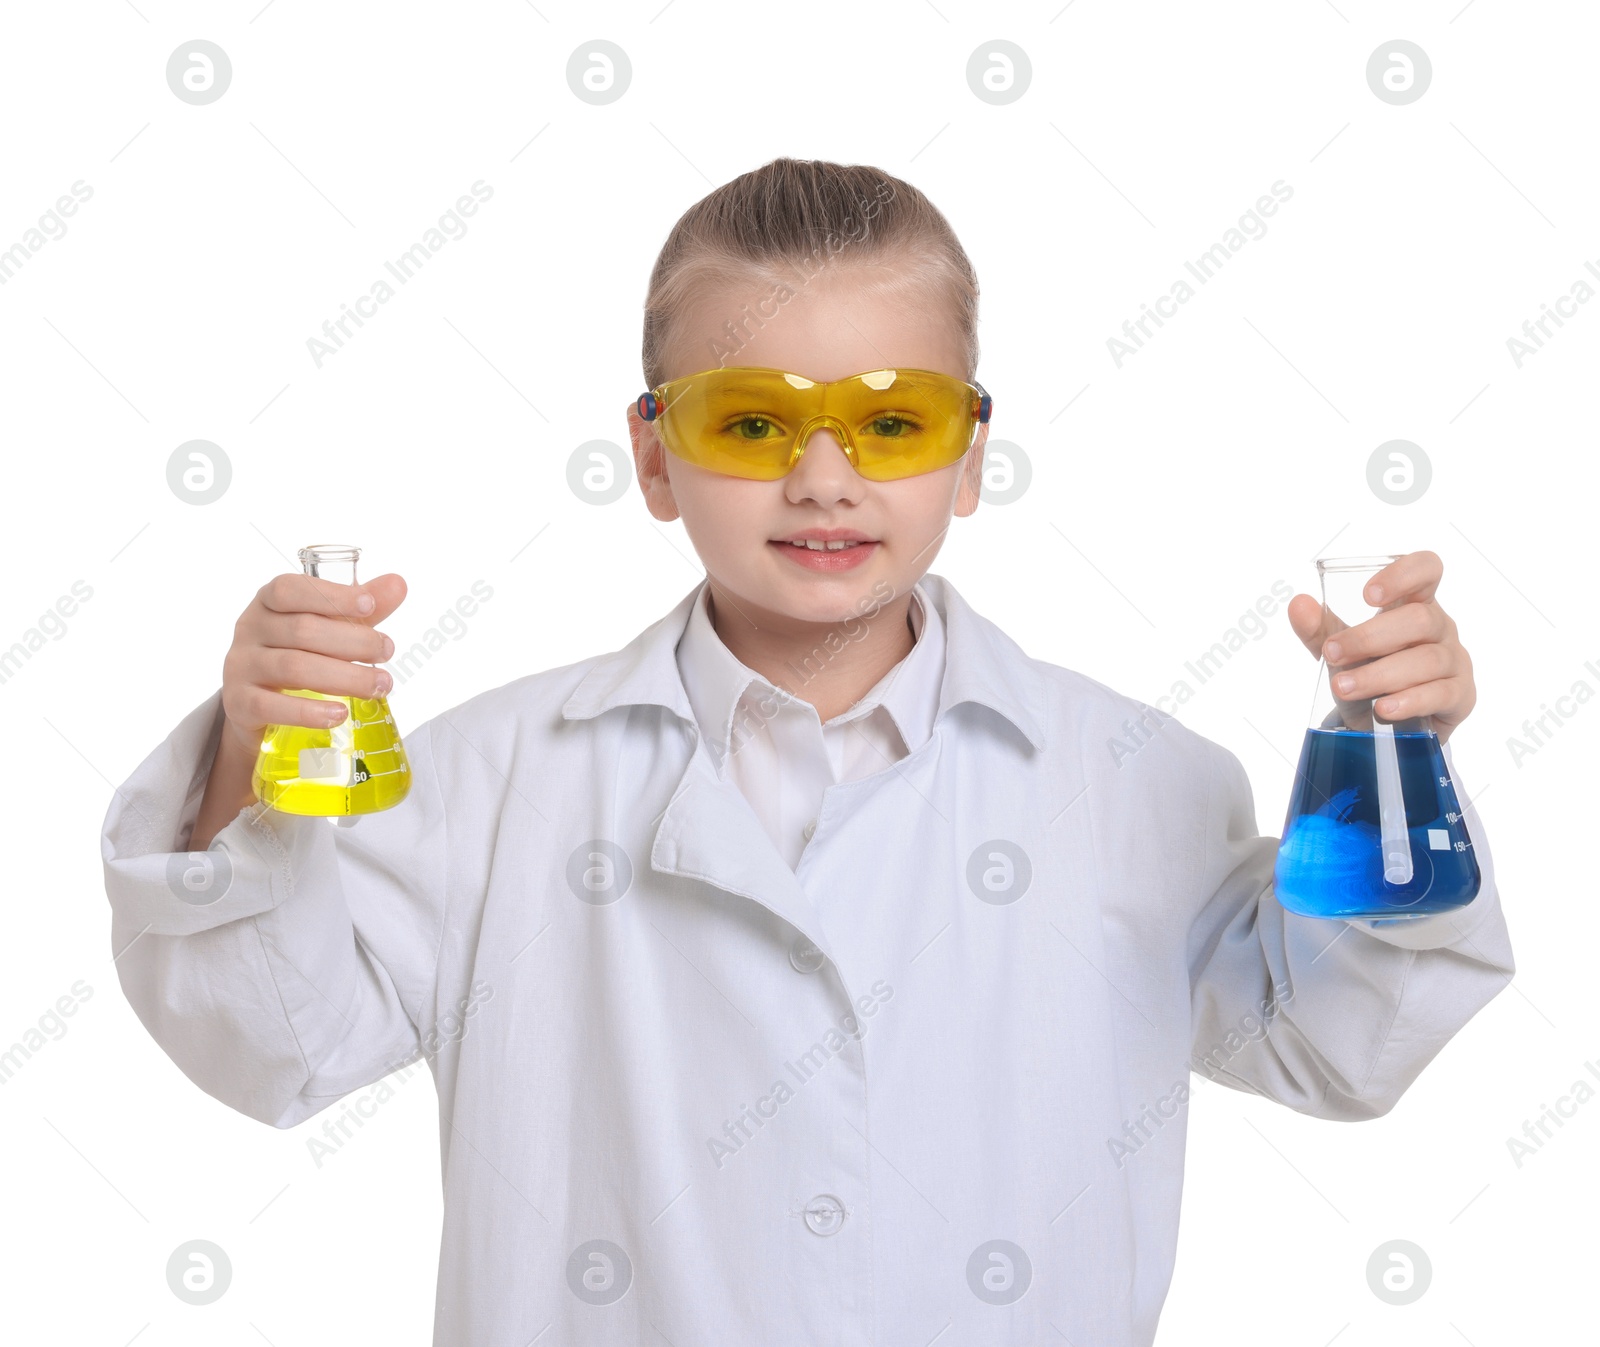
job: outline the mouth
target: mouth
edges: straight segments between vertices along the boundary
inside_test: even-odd
[[[789,560],[813,571],[834,572],[848,570],[864,563],[879,545],[879,541],[857,531],[845,529],[811,529],[785,538],[770,540],[768,545],[781,551]]]
[[[814,551],[838,551],[865,545],[872,545],[871,540],[843,540],[836,542],[806,539],[775,540],[775,545],[802,548]]]

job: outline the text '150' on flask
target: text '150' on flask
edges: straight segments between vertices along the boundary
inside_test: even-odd
[[[1360,658],[1329,667],[1325,658],[1318,665],[1316,690],[1275,863],[1274,891],[1283,908],[1309,917],[1407,920],[1462,908],[1478,894],[1481,876],[1458,797],[1435,730],[1427,716],[1390,721],[1374,713],[1372,697],[1341,698],[1332,687],[1332,676],[1372,661]],[[1322,558],[1316,563],[1322,584],[1322,644],[1344,626],[1355,626],[1375,615],[1363,596],[1366,583],[1397,556]]]
[[[409,791],[411,774],[402,740],[385,697],[372,698],[332,695],[305,689],[283,689],[286,695],[343,702],[348,714],[336,725],[326,728],[274,725],[266,726],[251,781],[257,799],[277,810],[291,814],[343,818],[382,811],[399,803]],[[329,616],[360,622],[353,605],[359,547],[325,544],[301,548],[298,554],[305,574],[351,588],[347,592],[319,585],[329,596]]]

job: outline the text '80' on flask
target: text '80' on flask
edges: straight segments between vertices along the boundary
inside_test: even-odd
[[[1283,908],[1310,917],[1407,920],[1460,908],[1477,896],[1481,876],[1456,790],[1430,719],[1425,716],[1389,721],[1374,713],[1372,698],[1342,699],[1332,687],[1333,675],[1372,661],[1359,658],[1329,667],[1325,658],[1318,666],[1316,691],[1275,864],[1274,890]],[[1396,556],[1324,558],[1316,562],[1322,583],[1323,643],[1342,625],[1356,626],[1374,615],[1364,597],[1365,585]]]
[[[326,694],[304,689],[283,689],[286,695],[343,702],[348,712],[338,724],[327,728],[267,725],[251,781],[258,800],[289,814],[336,817],[374,813],[397,805],[408,793],[411,775],[403,745],[385,697],[373,699]],[[355,586],[359,547],[323,544],[301,548],[298,554],[305,574],[346,586]],[[356,612],[338,613],[339,604],[353,604],[353,594],[331,589],[329,616],[359,622]]]

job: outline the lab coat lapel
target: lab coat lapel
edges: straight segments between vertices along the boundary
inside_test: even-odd
[[[760,903],[800,931],[826,952],[827,945],[818,910],[772,842],[747,800],[731,780],[719,779],[703,745],[698,745],[679,787],[663,816],[650,856],[651,867],[660,872],[702,881]]]
[[[663,815],[651,849],[650,864],[655,871],[705,882],[760,903],[799,929],[825,950],[818,913],[735,783],[720,779],[704,744],[676,661],[676,649],[701,588],[701,581],[668,613],[620,650],[597,658],[562,708],[566,720],[586,719],[632,705],[661,705],[684,722],[696,741],[689,763]]]

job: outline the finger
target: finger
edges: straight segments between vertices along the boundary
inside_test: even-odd
[[[1364,597],[1375,606],[1382,604],[1387,605],[1409,600],[1426,601],[1432,598],[1442,575],[1442,560],[1432,551],[1424,550],[1401,555],[1375,574],[1364,589]]]
[[[1346,624],[1334,611],[1325,608],[1309,595],[1301,594],[1291,600],[1288,609],[1292,626],[1306,647],[1314,655],[1322,659],[1324,642],[1335,633],[1346,630]]]
[[[263,647],[258,649],[247,671],[247,686],[271,692],[307,690],[330,696],[350,696],[372,699],[387,695],[393,684],[392,677],[386,671],[364,663],[356,663],[303,650]]]
[[[363,622],[323,616],[312,612],[275,613],[268,612],[252,633],[256,646],[285,650],[299,650],[346,661],[360,661],[371,664],[390,658],[393,653],[393,644],[388,636]]]
[[[398,607],[407,593],[407,586],[399,574],[389,573],[359,585],[345,585],[323,578],[302,574],[285,573],[274,577],[260,591],[258,597],[266,610],[280,613],[309,612],[332,618],[372,625],[384,619]],[[360,603],[364,596],[374,600],[370,611],[363,611]]]
[[[349,710],[342,701],[294,696],[274,689],[252,686],[241,690],[237,717],[232,707],[228,709],[229,722],[263,728],[270,725],[286,725],[325,729],[345,721]],[[259,728],[253,736],[258,742],[261,736]]]
[[[1421,716],[1433,717],[1442,742],[1447,736],[1446,727],[1463,718],[1471,708],[1470,702],[1463,706],[1463,678],[1450,677],[1420,683],[1380,698],[1373,704],[1376,714],[1388,721],[1398,721]]]
[[[1340,629],[1324,647],[1323,654],[1331,666],[1347,666],[1386,655],[1417,644],[1446,642],[1450,634],[1448,620],[1437,604],[1408,602],[1374,615],[1358,624]]]
[[[1404,694],[1410,689],[1436,680],[1454,678],[1461,672],[1448,647],[1432,643],[1410,648],[1353,669],[1334,672],[1330,680],[1334,695],[1344,701],[1363,701]],[[1385,715],[1389,714],[1380,706],[1377,713]]]
[[[1302,593],[1294,596],[1286,607],[1292,630],[1314,656],[1320,656],[1323,639],[1322,624],[1322,607],[1312,596]]]

